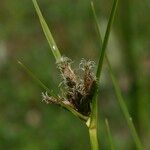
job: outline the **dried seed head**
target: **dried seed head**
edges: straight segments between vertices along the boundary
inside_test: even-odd
[[[88,61],[83,58],[82,57],[81,63],[80,61],[79,68],[84,71],[86,70],[84,69],[89,69],[90,70],[94,68],[95,68],[95,62],[93,61],[88,60]]]
[[[59,105],[60,105],[60,102],[66,105],[72,106],[71,107],[80,113],[86,116],[89,116],[91,112],[90,104],[92,100],[93,95],[94,91],[93,93],[96,83],[96,77],[94,76],[93,69],[95,67],[95,63],[92,61],[87,61],[84,59],[82,59],[79,65],[79,68],[82,72],[82,74],[77,76],[74,71],[71,67],[71,63],[72,63],[71,59],[70,59],[66,57],[62,57],[60,62],[58,63],[57,63],[59,71],[60,70],[62,78],[63,81],[59,84],[59,88],[61,86],[62,96],[60,96],[57,98],[55,98],[50,96],[49,97],[47,93],[43,94],[42,92],[43,100],[47,103],[53,103]],[[63,88],[62,86],[60,85],[63,85]]]
[[[68,87],[68,90],[66,92],[66,97],[70,103],[72,103],[76,109],[76,110],[85,115],[88,116],[90,113],[91,112],[90,105],[92,99],[93,93],[93,87],[94,87],[96,82],[95,81],[95,77],[93,73],[94,63],[93,61],[87,61],[83,59],[82,58],[80,65],[79,66],[82,71],[83,71],[83,75],[84,76],[76,78],[78,79],[74,87]]]
[[[75,85],[77,81],[76,76],[74,72],[71,68],[71,63],[72,63],[71,59],[70,59],[66,57],[62,57],[60,62],[58,64],[58,69],[60,70],[63,80],[63,84],[64,82],[67,86],[71,87],[75,86]]]
[[[82,90],[85,95],[89,95],[91,93],[91,89],[96,79],[96,77],[94,75],[93,70],[95,66],[95,62],[93,61],[87,61],[84,59],[82,59],[80,65],[79,63],[79,67],[83,72],[83,88]]]

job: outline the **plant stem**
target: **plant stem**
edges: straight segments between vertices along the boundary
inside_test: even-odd
[[[118,2],[118,0],[114,0],[113,5],[111,10],[109,19],[107,27],[105,34],[104,41],[102,42],[102,46],[98,65],[96,75],[97,81],[97,85],[95,87],[94,91],[94,95],[92,99],[91,111],[91,115],[88,121],[87,122],[87,126],[89,127],[89,131],[91,143],[91,146],[92,150],[97,150],[99,149],[99,145],[97,135],[97,125],[98,119],[97,102],[97,98],[99,90],[99,83],[102,67],[105,54],[106,49],[108,42],[109,37],[111,28],[114,18]],[[98,34],[100,39],[101,39],[100,30],[98,24],[97,17],[95,12],[95,8],[94,7],[93,2],[91,2],[91,6],[93,13],[93,17],[94,17],[97,29],[99,31]]]
[[[97,136],[97,128],[89,128],[89,132],[91,145],[91,149],[94,150],[99,150],[98,144],[99,146]]]
[[[97,112],[98,114],[97,107],[97,92],[94,96],[93,100],[94,98],[94,101],[92,106],[92,110],[93,110],[91,114],[91,116],[87,122],[86,124],[87,124],[89,132],[91,147],[92,150],[99,150],[99,145],[97,133],[97,126],[98,126],[97,122],[98,124],[97,117],[98,119],[97,114],[98,116]]]

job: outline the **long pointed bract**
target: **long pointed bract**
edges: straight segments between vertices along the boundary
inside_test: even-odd
[[[35,8],[41,24],[43,30],[47,40],[49,44],[54,56],[56,60],[56,62],[59,62],[61,59],[61,55],[59,50],[54,40],[50,30],[43,16],[36,0],[32,0],[33,3]]]
[[[37,83],[46,91],[51,95],[55,96],[53,92],[39,79],[33,74],[35,73],[31,73],[33,72],[29,69],[27,69],[29,68],[25,66],[22,62],[18,60],[18,64],[32,77],[36,82]]]

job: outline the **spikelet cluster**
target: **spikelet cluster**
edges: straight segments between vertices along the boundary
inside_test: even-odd
[[[92,101],[92,98],[94,93],[94,89],[96,85],[96,78],[93,72],[94,72],[95,63],[93,61],[82,59],[79,65],[79,72],[75,72],[72,68],[72,60],[66,57],[62,57],[60,62],[57,65],[60,72],[61,73],[62,81],[60,85],[61,91],[62,91],[61,96],[58,96],[58,98],[55,98],[51,96],[48,96],[48,94],[42,94],[43,100],[44,101],[47,103],[53,103],[59,105],[60,105],[60,101],[66,105],[69,105],[74,109],[80,113],[86,116],[89,116],[91,111],[90,105]]]

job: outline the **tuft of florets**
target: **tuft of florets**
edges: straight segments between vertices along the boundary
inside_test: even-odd
[[[93,72],[95,72],[93,70],[95,67],[95,62],[93,61],[82,59],[79,65],[79,69],[82,73],[82,75],[78,75],[72,68],[71,64],[73,63],[72,60],[66,57],[62,57],[60,62],[56,64],[58,65],[57,66],[60,71],[62,77],[62,81],[61,84],[63,84],[62,93],[63,96],[58,97],[60,98],[49,97],[46,92],[44,95],[43,93],[43,101],[46,101],[44,102],[49,103],[60,104],[60,100],[65,104],[69,105],[74,109],[80,113],[86,116],[89,116],[91,112],[91,108],[90,105],[92,101],[92,98],[94,93],[94,89],[96,85],[96,78]]]
[[[74,72],[71,68],[71,64],[73,63],[71,59],[68,58],[63,56],[61,59],[61,60],[57,65],[59,70],[60,70],[62,78],[63,78],[63,83],[68,86],[71,87],[72,87],[76,84],[77,80],[76,76]]]

